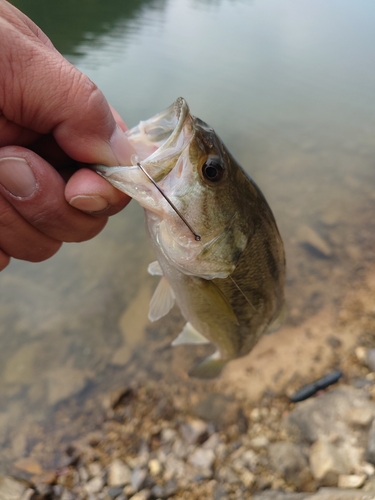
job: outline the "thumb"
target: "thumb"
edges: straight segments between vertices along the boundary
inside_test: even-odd
[[[70,63],[49,44],[25,25],[20,29],[18,17],[14,23],[12,17],[8,15],[7,19],[1,19],[2,47],[0,54],[0,86],[3,90],[0,94],[0,109],[7,122],[40,134],[52,134],[61,148],[74,160],[87,163],[102,163],[110,165],[129,164],[130,157],[134,150],[121,129],[117,126],[109,106],[103,95],[93,82]]]

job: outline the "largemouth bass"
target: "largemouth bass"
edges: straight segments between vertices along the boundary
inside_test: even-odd
[[[176,301],[187,323],[172,345],[188,343],[213,343],[218,350],[190,372],[191,377],[210,378],[217,376],[229,360],[246,355],[281,312],[284,300],[285,258],[283,244],[272,212],[260,190],[234,159],[211,127],[191,114],[185,99],[179,98],[165,111],[126,132],[137,153],[132,159],[133,165],[113,167],[95,166],[96,171],[117,188],[137,200],[145,210],[146,226],[158,260],[149,266],[149,273],[162,276],[150,304],[149,318],[153,322],[168,313]]]

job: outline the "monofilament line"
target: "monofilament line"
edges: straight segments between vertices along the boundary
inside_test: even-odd
[[[253,309],[256,313],[256,308],[254,306],[238,285],[230,275],[229,277],[233,283],[239,291],[244,297],[249,304]]]
[[[137,165],[152,183],[173,209],[185,224],[187,226],[194,236],[196,241],[201,241],[201,237],[200,235],[196,233],[180,212],[160,188],[152,178],[146,171],[138,161]]]

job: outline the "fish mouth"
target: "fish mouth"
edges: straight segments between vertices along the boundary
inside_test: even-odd
[[[132,160],[134,165],[141,161],[143,166],[156,182],[162,180],[173,168],[179,156],[191,141],[194,135],[193,124],[193,118],[191,117],[188,105],[184,98],[178,97],[175,102],[164,111],[159,113],[150,119],[145,121],[141,121],[137,126],[127,131],[126,134],[136,151],[136,155]]]

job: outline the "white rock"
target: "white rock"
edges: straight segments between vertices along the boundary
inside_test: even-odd
[[[338,487],[341,488],[360,488],[364,483],[366,479],[366,475],[350,475],[341,474],[338,478]]]
[[[188,462],[195,467],[200,469],[212,469],[213,464],[215,459],[215,455],[212,449],[206,449],[198,448],[188,457]]]
[[[339,474],[349,474],[350,470],[343,456],[334,444],[325,439],[319,439],[310,447],[310,467],[313,477],[323,485],[328,486],[337,486]]]
[[[151,459],[148,463],[148,467],[151,474],[151,475],[156,476],[157,476],[161,473],[162,469],[161,463],[156,459]]]
[[[101,477],[94,477],[86,483],[84,487],[85,491],[89,494],[96,493],[100,492],[103,489],[104,485],[104,479]]]
[[[257,436],[250,441],[250,444],[253,449],[258,450],[263,448],[267,448],[269,445],[269,441],[266,436]]]
[[[131,471],[129,467],[123,462],[119,459],[115,459],[115,460],[111,462],[108,468],[108,473],[107,482],[108,486],[123,486],[131,482]]]

